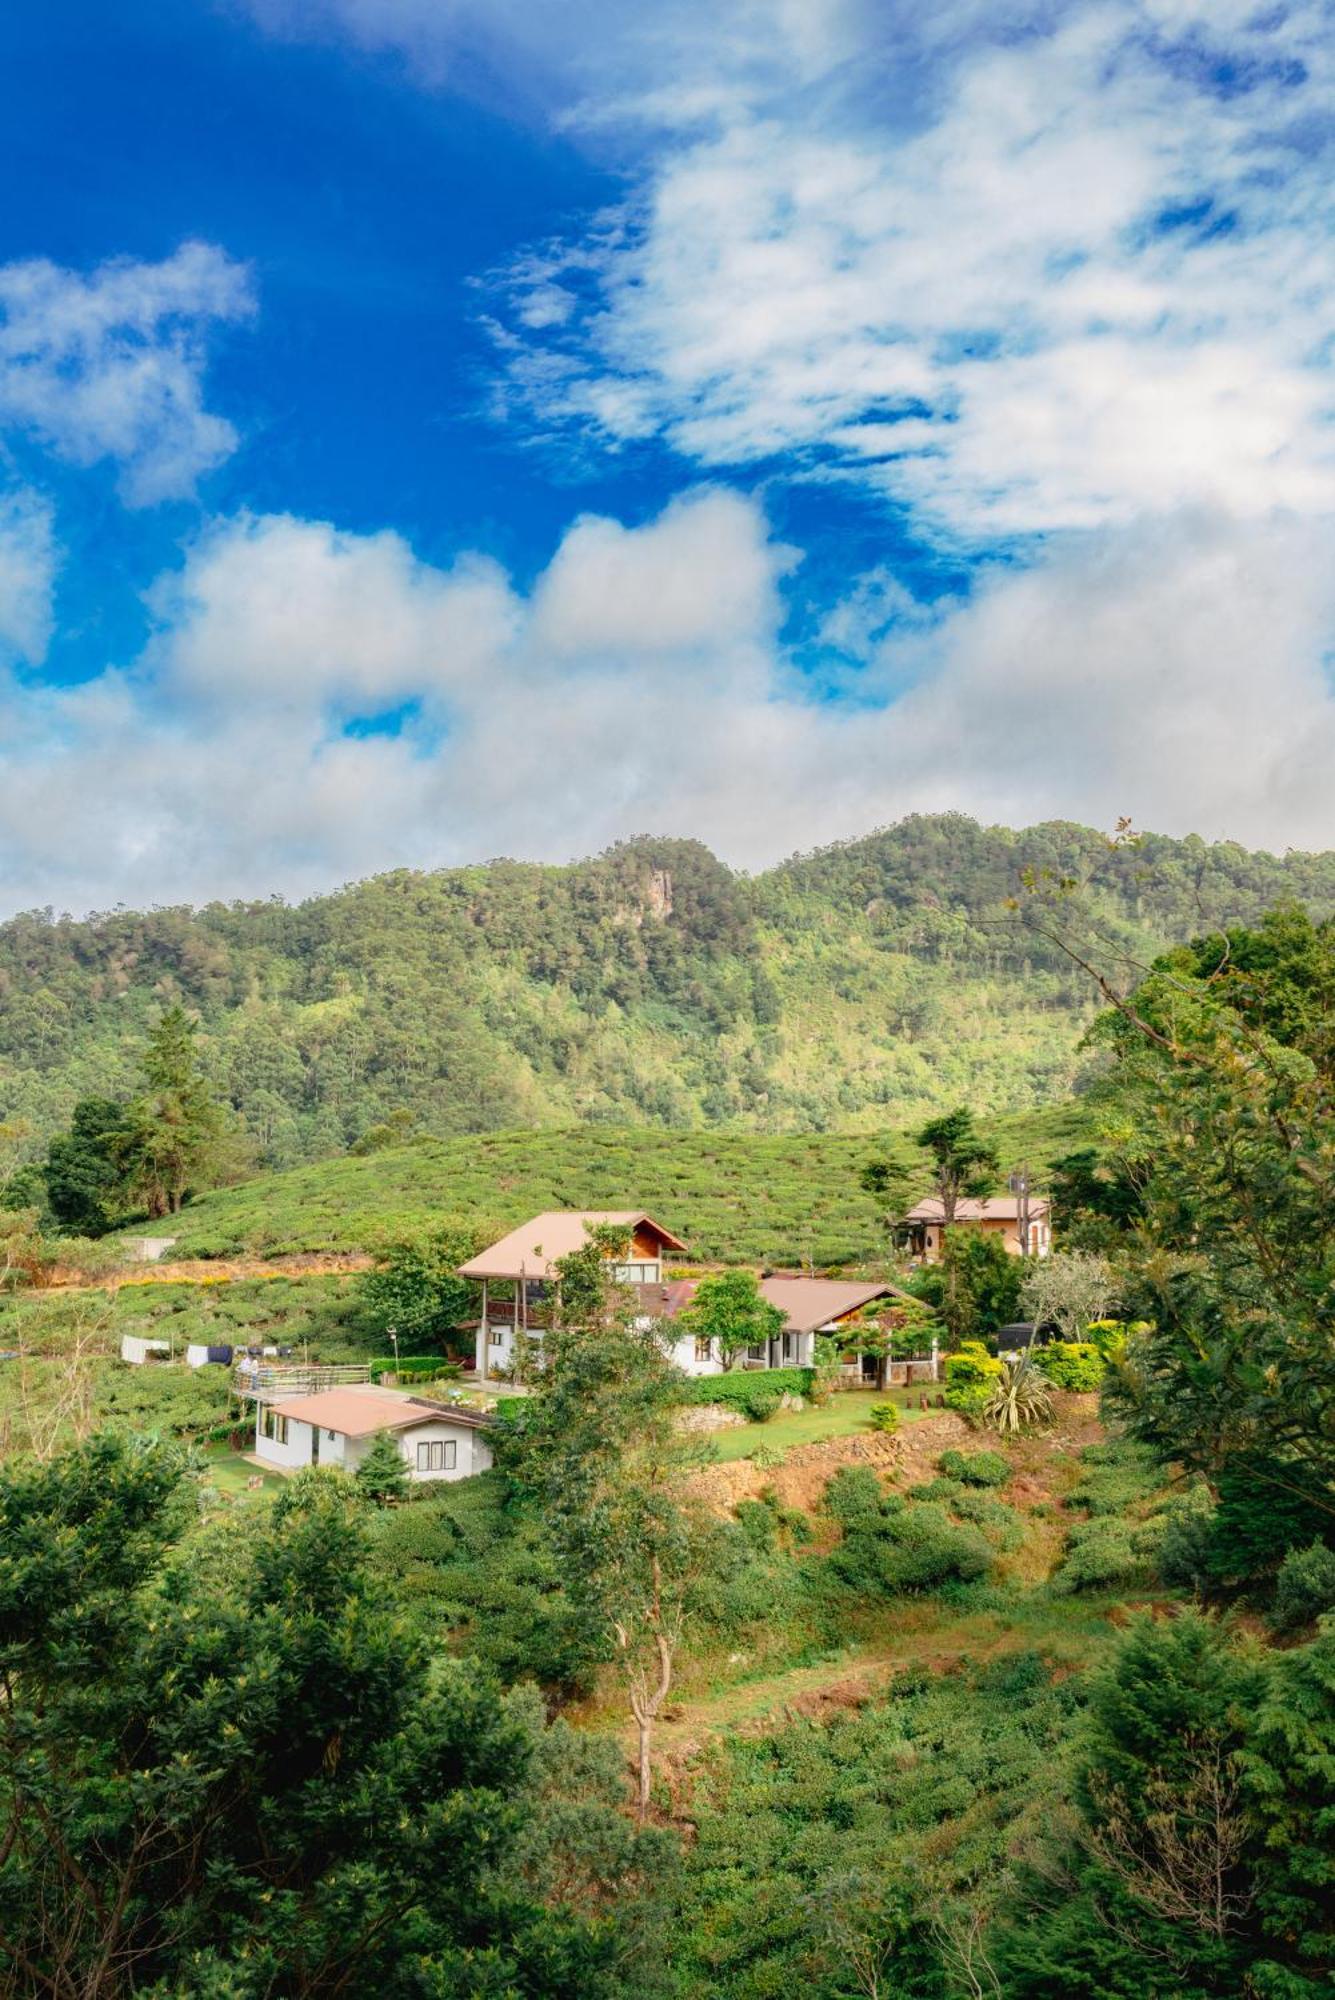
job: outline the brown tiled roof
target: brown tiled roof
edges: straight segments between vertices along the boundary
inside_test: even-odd
[[[871,1281],[841,1281],[795,1275],[764,1277],[758,1283],[763,1298],[783,1311],[788,1332],[809,1332],[856,1311],[878,1299],[890,1297],[907,1298],[911,1296],[893,1285]],[[662,1318],[674,1318],[691,1302],[699,1282],[677,1280],[658,1285],[643,1285],[635,1288],[642,1311]]]
[[[274,1402],[273,1408],[279,1415],[356,1438],[387,1430],[403,1430],[432,1421],[449,1420],[467,1427],[482,1427],[487,1421],[483,1413],[460,1406],[443,1404],[369,1384],[336,1388]]]
[[[975,1222],[988,1220],[1005,1221],[1018,1220],[1020,1208],[1019,1198],[1013,1195],[987,1197],[983,1200],[963,1198],[957,1203],[955,1220],[962,1222]],[[905,1215],[904,1221],[941,1222],[944,1206],[937,1197],[927,1197]],[[1036,1221],[1048,1213],[1049,1203],[1045,1197],[1030,1195],[1028,1205],[1031,1219]]]
[[[555,1263],[586,1244],[588,1227],[619,1224],[630,1229],[643,1225],[655,1233],[665,1248],[683,1250],[686,1245],[642,1211],[621,1210],[613,1211],[548,1211],[519,1226],[460,1267],[460,1275],[471,1278],[515,1279],[523,1276],[536,1281],[555,1277]]]

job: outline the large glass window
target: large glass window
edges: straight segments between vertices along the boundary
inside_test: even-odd
[[[281,1416],[270,1406],[266,1405],[263,1410],[262,1423],[262,1435],[271,1440],[284,1445],[288,1442],[288,1418]]]
[[[614,1264],[613,1269],[613,1280],[621,1284],[655,1284],[661,1281],[661,1263],[657,1260],[638,1260]]]
[[[700,1362],[709,1361],[712,1357],[712,1340],[708,1337],[696,1336],[694,1343],[695,1361]]]

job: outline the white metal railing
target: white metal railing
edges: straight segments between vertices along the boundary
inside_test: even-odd
[[[313,1394],[330,1388],[365,1384],[371,1380],[371,1364],[272,1364],[243,1360],[235,1365],[233,1373],[233,1390],[239,1396],[259,1400],[273,1400],[290,1395]]]

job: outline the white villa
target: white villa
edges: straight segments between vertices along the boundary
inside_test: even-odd
[[[460,1275],[481,1282],[482,1306],[476,1334],[476,1364],[479,1377],[511,1373],[527,1342],[537,1344],[559,1306],[558,1260],[584,1245],[590,1228],[614,1224],[629,1232],[625,1259],[613,1263],[613,1279],[634,1289],[645,1321],[661,1321],[663,1343],[675,1363],[689,1376],[703,1376],[725,1372],[717,1343],[676,1330],[671,1324],[694,1297],[697,1281],[673,1280],[664,1269],[667,1252],[684,1250],[683,1242],[642,1211],[549,1211],[514,1230],[460,1267]],[[783,1312],[785,1324],[781,1334],[744,1354],[741,1367],[760,1369],[813,1365],[816,1334],[837,1334],[878,1300],[905,1296],[892,1285],[867,1281],[840,1281],[793,1275],[767,1275],[759,1280],[760,1294]],[[502,1284],[510,1296],[499,1299],[491,1288]]]
[[[255,1454],[261,1462],[288,1472],[313,1464],[337,1465],[355,1472],[377,1435],[388,1432],[394,1436],[411,1481],[445,1481],[462,1479],[490,1468],[493,1457],[486,1436],[487,1418],[477,1410],[442,1403],[369,1383],[326,1388],[315,1393],[257,1402]]]

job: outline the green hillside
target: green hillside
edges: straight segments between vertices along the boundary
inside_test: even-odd
[[[886,1245],[875,1204],[858,1186],[859,1169],[881,1145],[873,1135],[765,1135],[577,1128],[561,1131],[499,1133],[435,1141],[297,1168],[203,1196],[174,1220],[179,1254],[213,1256],[361,1249],[388,1236],[426,1229],[446,1215],[465,1217],[498,1233],[546,1208],[643,1205],[684,1238],[699,1259],[795,1265],[809,1258],[817,1268],[877,1265]],[[990,1122],[1005,1165],[1023,1157],[1040,1170],[1047,1159],[1077,1143],[1084,1129],[1078,1104]]]
[[[1007,905],[1026,866],[1089,877],[1103,929],[1146,953],[1223,921],[1247,921],[1286,897],[1335,912],[1335,855],[1270,857],[1187,838],[1112,851],[1097,833],[1060,823],[1016,833],[949,816],[913,819],[858,841],[789,861],[753,879],[732,873],[696,842],[644,839],[566,868],[511,863],[379,877],[294,907],[276,901],[106,914],[81,921],[35,912],[0,925],[0,1121],[21,1123],[32,1158],[82,1095],[130,1096],[146,1027],[174,999],[200,1015],[204,1059],[264,1167],[335,1156],[393,1112],[437,1137],[528,1127],[728,1128],[770,1134],[881,1130],[958,1101],[995,1114],[1058,1101],[1069,1092],[1092,999],[1080,976],[1020,927]]]

